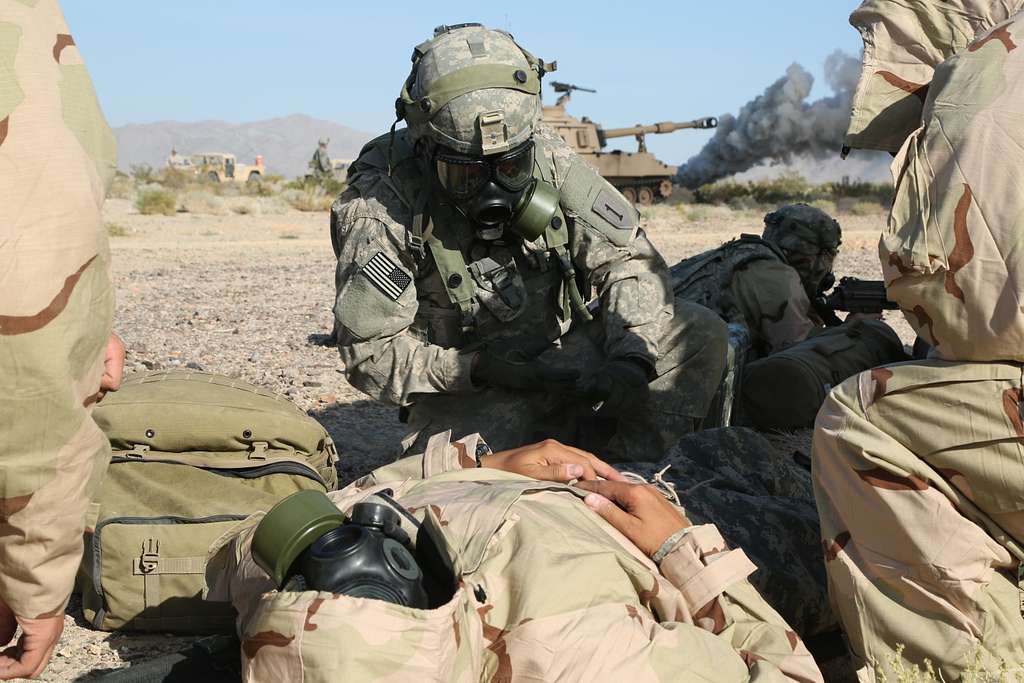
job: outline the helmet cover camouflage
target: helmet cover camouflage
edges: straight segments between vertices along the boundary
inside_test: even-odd
[[[477,25],[438,29],[434,38],[417,47],[418,58],[407,85],[408,98],[399,98],[400,116],[403,103],[411,134],[415,140],[425,139],[463,154],[479,156],[506,152],[530,139],[540,112],[538,61],[518,46],[509,34]],[[441,104],[446,91],[451,91],[453,78],[460,80],[463,89],[476,78],[478,83],[503,83],[495,87],[480,87],[458,95]],[[481,77],[481,68],[497,67],[497,71]],[[495,80],[494,73],[509,75],[506,80]],[[431,103],[438,108],[430,113]]]
[[[802,203],[783,206],[765,216],[763,238],[783,251],[790,266],[797,270],[809,295],[816,294],[824,278],[831,272],[834,259],[841,242],[841,229],[838,222],[822,210]]]

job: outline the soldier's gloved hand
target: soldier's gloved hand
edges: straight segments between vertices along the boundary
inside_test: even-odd
[[[478,353],[474,361],[471,378],[474,385],[481,386],[494,386],[518,390],[553,392],[559,393],[573,390],[579,378],[579,372],[575,370],[556,368],[536,359],[523,359],[515,354],[504,354],[494,349],[486,348]]]
[[[582,392],[586,399],[606,415],[622,415],[642,408],[649,391],[648,387],[650,368],[644,361],[634,358],[623,358],[609,361],[597,374],[582,387]]]
[[[649,556],[653,556],[674,533],[692,525],[681,510],[668,501],[657,489],[649,485],[627,483],[619,481],[580,481],[575,486],[590,492],[583,502]]]

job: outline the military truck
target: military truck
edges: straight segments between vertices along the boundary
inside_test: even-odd
[[[678,167],[663,163],[647,151],[645,136],[649,134],[663,134],[682,129],[709,129],[717,127],[717,118],[709,117],[683,122],[664,122],[620,128],[606,129],[586,117],[578,119],[568,114],[565,107],[574,91],[591,92],[595,90],[557,81],[551,83],[555,91],[561,94],[554,106],[543,106],[543,121],[554,129],[566,142],[629,200],[636,204],[647,205],[667,199],[673,192],[672,180]],[[609,139],[634,136],[639,144],[637,152],[603,151]]]
[[[234,154],[215,152],[207,152],[188,155],[183,158],[183,163],[172,164],[183,170],[190,170],[198,176],[204,176],[214,182],[245,182],[257,180],[263,176],[265,169],[262,155],[256,155],[253,165],[238,163]]]

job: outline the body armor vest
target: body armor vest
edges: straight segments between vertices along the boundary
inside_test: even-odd
[[[727,322],[746,323],[732,296],[731,285],[735,272],[756,260],[777,260],[785,263],[786,259],[778,248],[758,236],[745,234],[717,248],[685,259],[671,268],[670,272],[674,294],[688,301],[702,305],[716,312]]]

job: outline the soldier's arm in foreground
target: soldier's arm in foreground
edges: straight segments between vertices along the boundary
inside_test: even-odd
[[[757,569],[741,550],[730,550],[713,524],[692,526],[681,511],[650,486],[608,481],[582,481],[576,486],[592,492],[584,499],[587,505],[658,563],[662,575],[681,591],[695,625],[727,640],[748,667],[751,679],[773,678],[778,674],[792,681],[821,681],[822,677],[810,653],[797,635],[765,601],[745,577]]]
[[[114,142],[95,97],[89,76],[55,0],[34,3],[0,2],[0,92],[0,245],[0,396],[0,649],[9,643],[18,625],[23,629],[17,644],[0,653],[0,679],[37,676],[43,671],[63,628],[65,607],[82,553],[82,536],[88,505],[101,479],[109,457],[109,445],[89,413],[103,391],[119,384],[123,346],[109,336],[114,304],[109,275],[109,254],[100,211],[105,189],[114,171]]]
[[[354,189],[345,192],[332,209],[332,225],[339,249],[336,277],[335,317],[338,323],[338,346],[350,384],[376,399],[399,405],[410,404],[412,394],[471,392],[473,388],[470,380],[472,354],[462,354],[456,349],[446,349],[413,336],[410,331],[418,306],[415,283],[416,263],[405,243],[406,228],[396,217],[402,209],[399,201],[382,181],[359,196]]]
[[[773,353],[806,339],[816,326],[809,316],[810,303],[797,272],[784,263],[765,259],[755,261],[734,274],[731,288],[734,299],[755,338],[755,347],[759,346],[767,353]]]
[[[607,182],[574,153],[556,133],[545,126],[539,126],[536,136],[553,157],[556,177],[575,224],[569,246],[574,265],[580,270],[600,301],[600,316],[604,324],[606,356],[611,359],[634,357],[653,368],[658,356],[658,341],[673,314],[672,293],[667,264],[643,231],[637,227],[639,220],[635,209]],[[613,206],[609,211],[601,208],[605,196]]]

